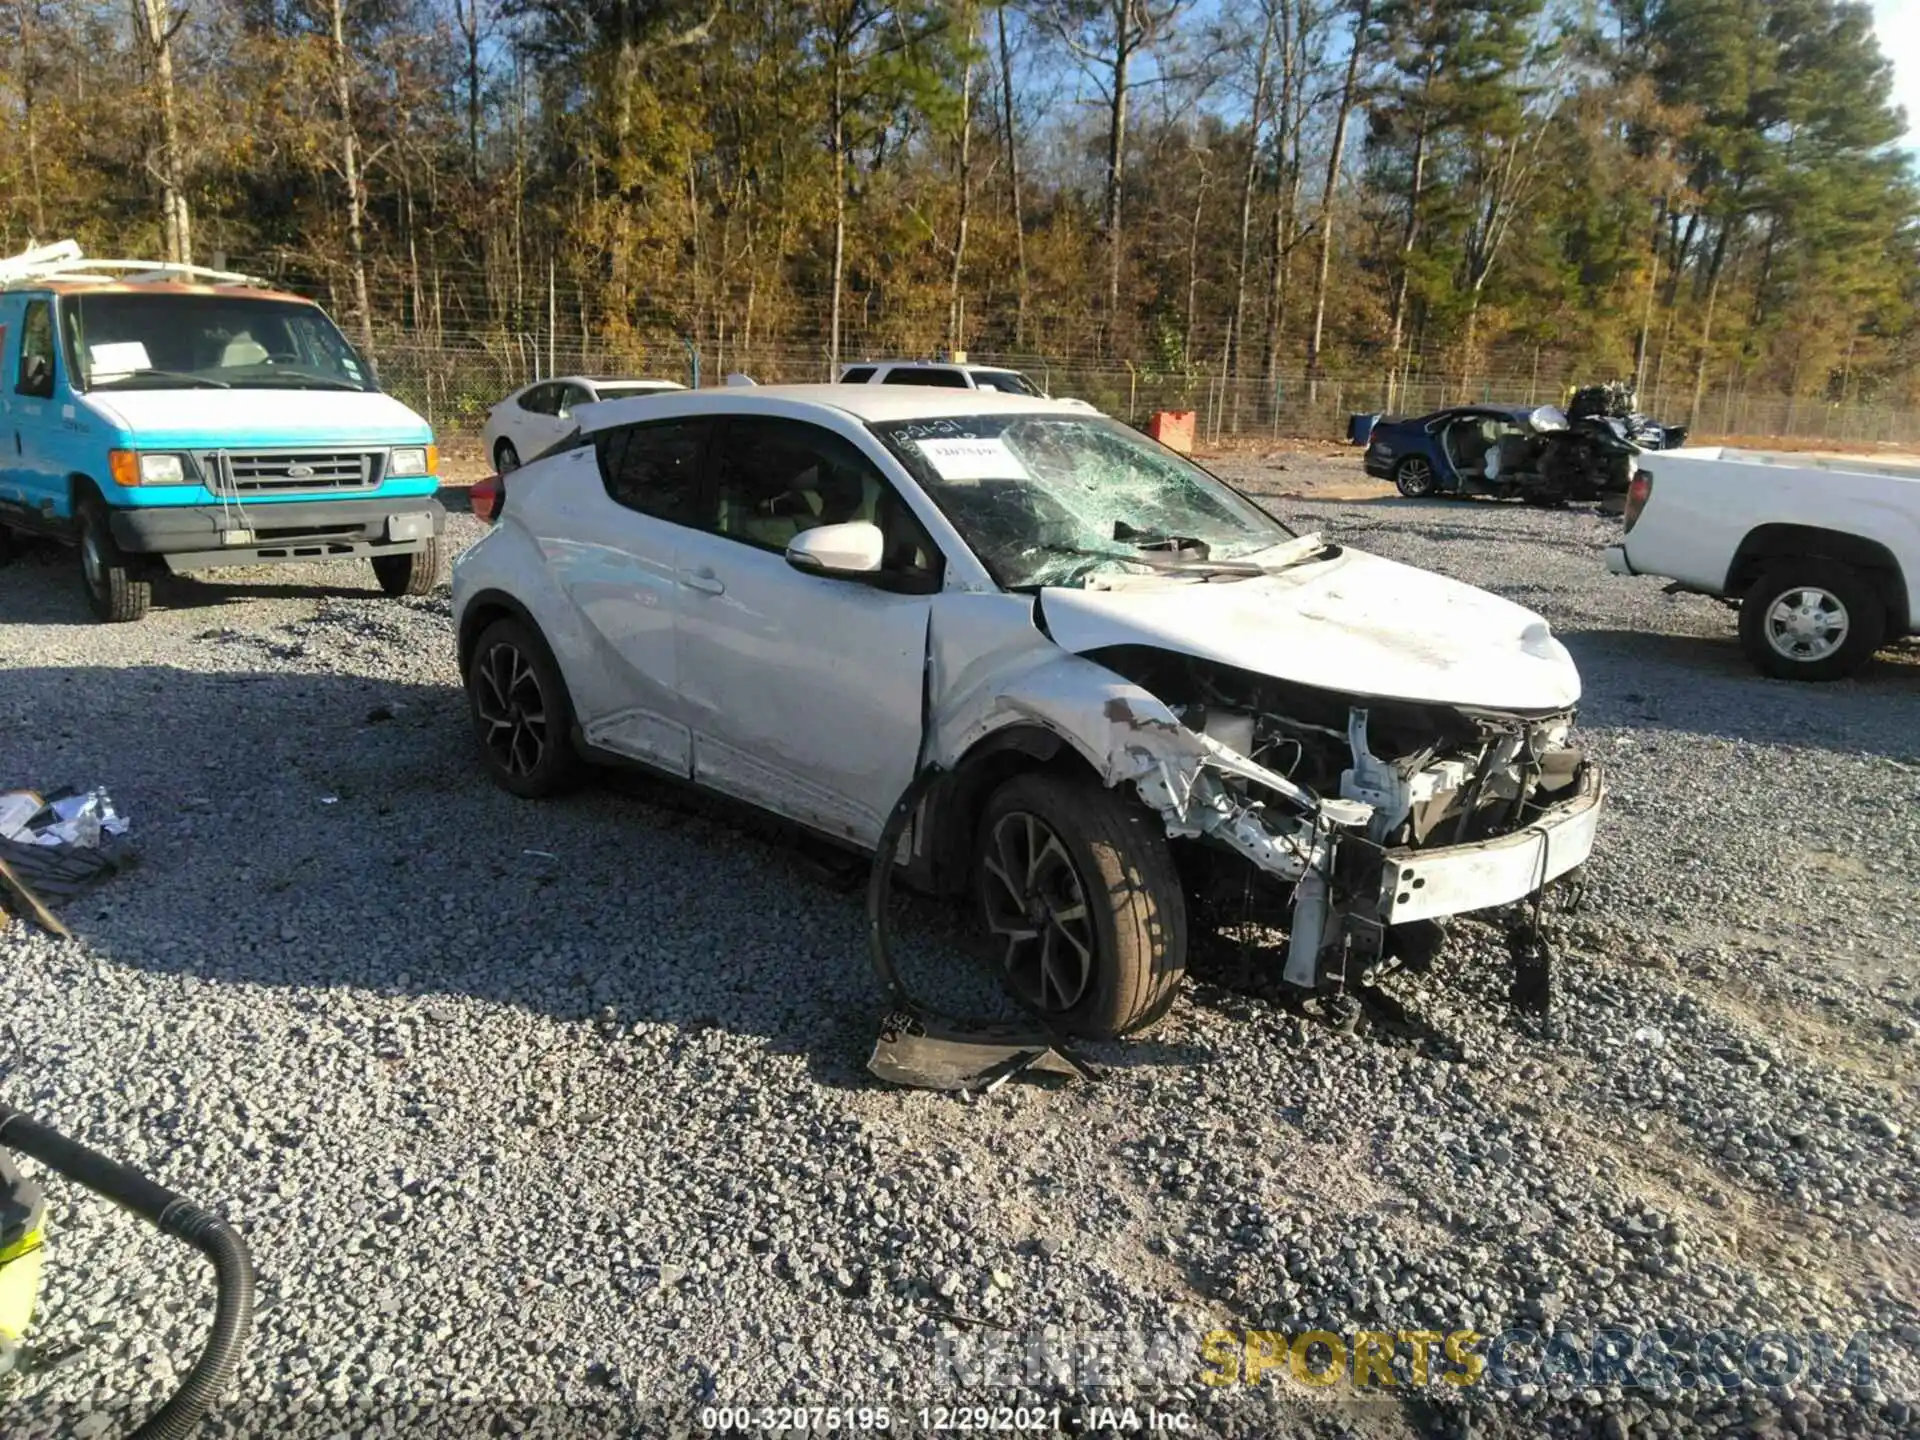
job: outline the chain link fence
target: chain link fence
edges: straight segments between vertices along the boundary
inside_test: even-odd
[[[1313,381],[1299,368],[1270,378],[1226,374],[1218,364],[1169,371],[1136,362],[974,351],[970,361],[1019,368],[1053,396],[1082,398],[1107,413],[1140,425],[1156,410],[1192,410],[1204,440],[1306,437],[1343,441],[1349,413],[1383,411],[1415,415],[1457,403],[1562,404],[1571,386],[1611,376],[1544,373],[1538,365],[1451,378],[1374,363],[1337,367]],[[830,377],[826,345],[782,342],[742,345],[663,332],[610,343],[559,345],[540,335],[462,336],[431,343],[403,331],[376,337],[381,384],[447,436],[476,435],[490,407],[520,386],[555,374],[642,376],[710,386],[737,372],[762,383],[818,382]],[[1695,434],[1778,438],[1842,448],[1878,445],[1920,446],[1920,410],[1748,393],[1725,382],[1704,389]],[[1685,384],[1662,380],[1641,391],[1640,407],[1665,423],[1685,423],[1694,399],[1690,376]],[[852,347],[842,350],[845,363],[881,356]]]

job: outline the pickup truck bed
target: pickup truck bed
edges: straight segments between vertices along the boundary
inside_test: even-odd
[[[1913,633],[1920,616],[1920,463],[1704,447],[1642,454],[1637,458],[1622,541],[1607,550],[1607,565],[1614,573],[1666,577],[1685,590],[1722,597],[1739,604],[1742,646],[1760,670],[1783,679],[1831,680],[1856,672],[1885,641]]]

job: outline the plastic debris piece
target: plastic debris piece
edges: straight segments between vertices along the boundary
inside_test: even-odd
[[[0,840],[35,846],[59,846],[99,849],[105,838],[126,834],[129,822],[115,809],[106,790],[98,788],[82,793],[69,788],[46,796],[27,790],[0,792]]]
[[[1046,1074],[1071,1080],[1091,1079],[1094,1073],[1082,1062],[1056,1049],[1050,1038],[1031,1025],[1012,1024],[988,1026],[960,1025],[898,1011],[886,1017],[869,1062],[869,1071],[884,1081],[913,1088],[990,1093],[1010,1078],[1032,1074]]]

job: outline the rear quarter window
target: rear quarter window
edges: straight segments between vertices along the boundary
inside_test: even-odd
[[[970,388],[965,375],[956,370],[934,367],[904,367],[890,370],[882,383],[890,385],[906,385],[945,388]]]
[[[707,418],[691,418],[620,427],[600,433],[594,441],[603,482],[609,497],[624,508],[677,524],[698,525],[705,454],[713,423]]]
[[[842,374],[840,383],[851,384],[865,384],[870,383],[875,372],[875,366],[851,367]]]

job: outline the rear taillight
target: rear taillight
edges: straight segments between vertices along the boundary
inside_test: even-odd
[[[1645,470],[1638,470],[1633,473],[1628,487],[1624,515],[1624,531],[1631,531],[1650,497],[1653,486],[1653,476]]]
[[[504,477],[493,475],[473,484],[469,492],[470,505],[473,514],[489,524],[497,520],[504,505],[505,495]]]

